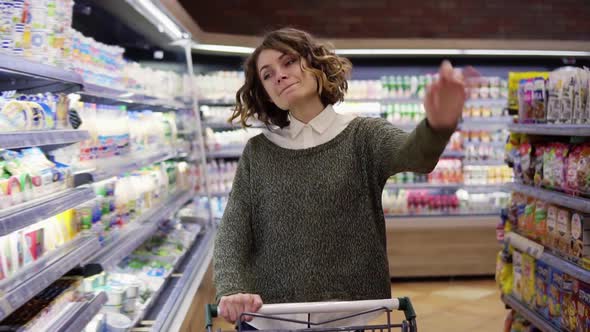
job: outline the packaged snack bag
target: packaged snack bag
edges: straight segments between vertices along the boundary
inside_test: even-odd
[[[532,117],[535,123],[546,123],[546,102],[545,98],[546,88],[546,80],[542,77],[535,77],[533,83],[533,90],[531,103],[532,113]]]
[[[568,257],[570,251],[571,235],[571,213],[568,209],[560,208],[559,210],[558,208],[557,223],[558,238],[557,243],[557,252],[564,257]]]
[[[528,142],[524,142],[526,143],[521,144],[519,148],[520,158],[520,167],[522,175],[522,182],[526,184],[533,185],[534,170],[534,166],[533,168],[531,153],[532,155],[532,145]]]
[[[575,280],[574,283],[574,300],[576,303],[577,309],[577,313],[576,317],[577,325],[574,331],[579,332],[590,332],[590,285],[587,284],[581,281]]]
[[[546,240],[544,246],[549,248],[554,251],[557,251],[559,235],[557,229],[557,223],[558,207],[554,205],[550,204],[547,207],[547,233]]]
[[[549,189],[561,190],[565,188],[565,168],[567,157],[569,151],[567,145],[562,143],[552,143],[545,149],[543,157],[543,186]]]
[[[536,273],[535,284],[535,304],[534,309],[544,317],[544,318],[549,319],[548,298],[549,287],[551,283],[551,274],[552,270],[550,266],[546,264],[541,261],[537,261],[535,273]]]
[[[534,170],[533,181],[534,186],[538,187],[542,187],[543,173],[543,158],[545,151],[545,145],[541,144],[535,144],[534,147],[534,159],[533,166]]]
[[[525,226],[524,233],[526,237],[534,239],[535,237],[536,228],[535,217],[535,212],[536,202],[534,198],[529,198],[525,207]]]
[[[561,117],[562,109],[562,92],[565,84],[562,71],[554,71],[549,74],[549,78],[547,84],[547,111],[546,116],[547,122],[552,123],[558,122]]]
[[[584,214],[580,212],[573,212],[571,220],[571,242],[569,256],[576,264],[582,265],[582,259],[590,257],[590,214]]]
[[[577,313],[576,303],[574,293],[574,283],[575,279],[571,276],[564,274],[562,286],[562,292],[561,325],[562,329],[568,331],[574,331],[576,327]]]
[[[577,70],[565,70],[563,74],[564,82],[561,101],[562,103],[561,113],[559,117],[559,122],[564,123],[572,123],[573,119],[574,109],[574,104]]]
[[[585,115],[586,106],[588,93],[588,81],[590,77],[590,72],[586,69],[579,69],[577,73],[575,90],[574,91],[575,96],[574,99],[573,123],[581,124],[585,123],[589,119]]]
[[[538,242],[542,244],[546,243],[547,233],[547,203],[542,200],[537,200],[535,204],[534,217],[534,222],[535,226],[534,233],[534,239]]]
[[[519,116],[519,123],[530,123],[534,122],[533,113],[533,102],[534,80],[532,79],[525,79],[520,81],[519,86],[518,94]]]
[[[587,143],[574,146],[568,156],[566,170],[566,192],[573,194],[585,196],[590,196],[590,143]]]

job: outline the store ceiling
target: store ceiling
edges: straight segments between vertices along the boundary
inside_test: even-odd
[[[226,0],[210,1],[178,0],[204,32],[240,35],[260,35],[266,31],[285,26],[291,26],[304,29],[324,38],[471,38],[500,39],[567,40],[590,41],[590,8],[588,0],[429,0],[414,1],[392,0],[299,0],[295,1],[265,0]]]

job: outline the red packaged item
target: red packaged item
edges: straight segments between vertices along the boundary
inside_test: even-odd
[[[577,306],[576,327],[575,331],[580,332],[590,332],[590,285],[587,284],[581,281],[575,280],[574,283],[574,301]]]
[[[587,143],[574,146],[571,150],[567,159],[566,171],[566,175],[565,179],[566,183],[566,191],[569,193],[586,196],[590,196],[590,144]]]
[[[534,170],[533,181],[534,186],[538,187],[542,187],[543,173],[543,157],[546,148],[545,145],[537,144],[539,145],[534,145],[534,157],[533,166]]]

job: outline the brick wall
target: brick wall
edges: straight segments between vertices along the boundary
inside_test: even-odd
[[[333,38],[471,38],[494,39],[521,39],[590,40],[590,0],[420,0],[273,0],[179,0],[185,9],[189,12],[204,31],[209,32],[249,35],[258,35],[268,30],[286,25],[301,28],[313,33],[318,37]]]

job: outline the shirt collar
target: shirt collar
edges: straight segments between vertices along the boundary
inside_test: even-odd
[[[325,109],[308,123],[311,126],[313,130],[322,135],[333,123],[337,115],[332,106],[333,105],[328,105]],[[292,139],[298,136],[304,128],[305,124],[289,114],[290,125],[289,126],[289,133]]]

